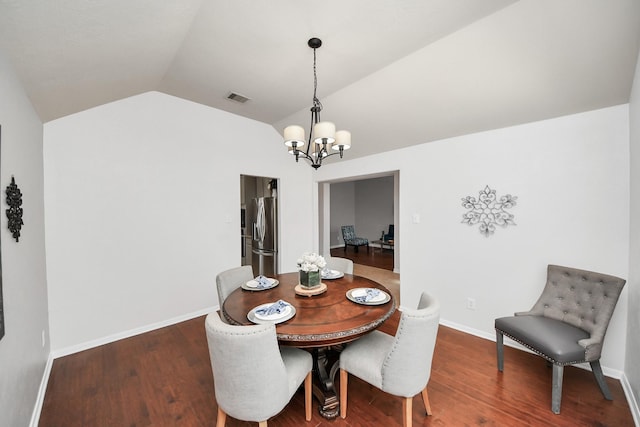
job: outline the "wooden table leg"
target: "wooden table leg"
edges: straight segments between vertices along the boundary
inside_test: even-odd
[[[339,401],[336,390],[334,380],[339,360],[336,356],[339,356],[338,348],[332,347],[323,347],[313,350],[314,362],[314,372],[313,391],[314,395],[319,401],[319,413],[324,417],[328,419],[335,419],[339,414]]]

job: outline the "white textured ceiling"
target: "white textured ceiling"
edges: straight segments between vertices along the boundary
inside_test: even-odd
[[[152,89],[275,125],[278,131],[291,122],[308,126],[313,85],[312,50],[305,44],[310,37],[320,37],[324,44],[318,51],[318,95],[324,106],[322,118],[351,131],[354,147],[345,155],[351,158],[449,137],[620,104],[628,102],[640,41],[640,0],[315,0],[166,0],[0,0],[0,46],[14,66],[43,122]],[[243,105],[225,98],[232,91],[251,98]]]

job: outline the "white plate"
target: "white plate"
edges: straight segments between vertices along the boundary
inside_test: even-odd
[[[379,290],[380,293],[375,297],[369,301],[365,302],[360,302],[355,298],[365,296],[367,289],[373,289],[371,288],[354,288],[347,291],[346,295],[348,299],[356,303],[366,305],[381,305],[386,303],[391,300],[390,295],[383,291]]]
[[[285,309],[282,313],[276,313],[268,316],[262,315],[257,314],[256,311],[262,308],[268,307],[276,302],[265,303],[254,308],[247,314],[247,318],[252,322],[257,324],[272,323],[276,324],[281,323],[290,319],[295,316],[297,310],[293,306],[287,303],[287,307]]]
[[[321,274],[322,279],[332,280],[333,279],[337,279],[343,277],[344,277],[344,273],[337,270],[330,270],[325,274]]]
[[[256,291],[260,291],[270,289],[277,286],[279,283],[279,281],[275,279],[271,278],[267,278],[270,284],[268,287],[258,287],[259,283],[255,280],[251,280],[241,285],[242,288],[246,290]]]

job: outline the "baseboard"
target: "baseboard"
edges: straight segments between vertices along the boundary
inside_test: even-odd
[[[54,359],[75,353],[134,336],[164,327],[192,319],[209,313],[218,309],[218,305],[210,307],[190,313],[186,314],[162,321],[104,337],[52,351],[52,355]]]
[[[621,383],[628,403],[633,417],[634,423],[636,427],[640,426],[640,407],[638,401],[634,396],[633,391],[626,375],[624,373],[622,374]]]
[[[30,427],[38,427],[41,412],[43,405],[47,387],[52,367],[53,362],[53,358],[51,353],[50,353],[47,360],[41,381],[36,400],[32,414],[31,420],[29,424]]]

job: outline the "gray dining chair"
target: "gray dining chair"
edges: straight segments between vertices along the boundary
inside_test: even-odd
[[[346,258],[336,257],[329,256],[325,258],[327,263],[327,268],[345,273],[346,274],[353,274],[354,264],[352,260]]]
[[[432,415],[427,390],[438,327],[440,308],[438,301],[427,293],[423,291],[417,309],[401,308],[401,317],[395,337],[379,331],[374,331],[347,345],[340,355],[340,416],[346,419],[347,405],[348,374],[350,373],[385,392],[397,396],[403,397],[403,427],[412,427],[412,399],[417,394],[421,392],[427,414]]]
[[[253,279],[254,277],[253,270],[251,265],[247,265],[238,267],[227,270],[220,273],[216,276],[216,283],[220,310],[222,306],[228,295],[245,283]]]
[[[227,415],[242,421],[258,422],[260,427],[266,427],[268,419],[276,415],[284,409],[300,386],[304,381],[305,405],[305,421],[311,421],[312,377],[312,355],[307,351],[292,347],[279,347],[274,324],[243,326],[230,325],[223,322],[215,311],[206,316],[205,326],[214,381],[215,395],[218,408],[216,427],[224,427]]]
[[[547,282],[538,300],[530,311],[518,312],[513,316],[498,318],[495,322],[498,370],[502,373],[504,364],[503,347],[503,335],[523,345],[552,364],[552,391],[551,408],[553,413],[559,414],[561,405],[563,372],[564,366],[578,363],[589,362],[593,373],[602,393],[607,400],[612,400],[612,396],[605,381],[599,361],[607,328],[620,294],[626,281],[617,277],[599,273],[554,265],[548,265],[547,270]]]

